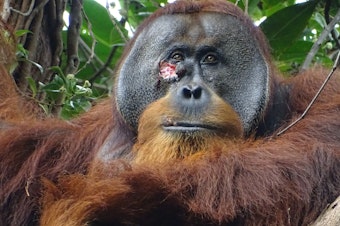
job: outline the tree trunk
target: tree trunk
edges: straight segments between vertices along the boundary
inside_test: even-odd
[[[48,82],[52,79],[53,72],[47,69],[53,66],[59,66],[61,61],[60,57],[63,49],[62,37],[63,19],[63,14],[65,7],[65,0],[4,0],[1,4],[3,10],[1,16],[4,22],[16,31],[19,30],[25,30],[29,32],[19,37],[18,38],[18,44],[23,46],[23,48],[27,50],[27,59],[22,59],[18,63],[18,65],[13,74],[18,86],[22,92],[29,92],[28,86],[27,77],[32,77],[35,81]]]

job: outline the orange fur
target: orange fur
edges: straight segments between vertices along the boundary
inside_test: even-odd
[[[131,162],[131,166],[116,161],[109,163],[96,162],[87,176],[80,175],[66,176],[54,187],[61,195],[54,196],[54,200],[44,205],[42,222],[50,222],[50,224],[77,225],[72,223],[78,221],[103,225],[248,225],[307,225],[314,221],[321,211],[340,194],[340,151],[340,133],[339,108],[340,104],[339,78],[333,78],[305,118],[292,128],[282,135],[248,140],[239,139],[232,142],[222,138],[209,146],[205,146],[205,150],[179,160],[174,159],[164,162],[152,159],[148,163],[146,157],[144,164]],[[321,69],[315,69],[287,81],[285,85],[293,86],[288,104],[294,117],[285,123],[284,127],[294,120],[309,103],[328,71]],[[166,99],[150,106],[148,116],[161,115],[162,103],[166,103]],[[166,151],[169,145],[161,141],[156,149]],[[88,207],[87,199],[92,199],[91,211],[75,211]],[[65,203],[71,203],[66,212],[64,209]],[[148,145],[149,152],[156,147]],[[149,133],[157,132],[157,128],[153,128]],[[49,196],[56,191],[46,191]],[[73,198],[81,193],[81,198]],[[60,217],[64,220],[56,222]],[[107,186],[104,191],[103,183]],[[142,144],[137,147],[143,149]],[[79,184],[80,188],[73,188]],[[77,215],[72,217],[74,211]]]
[[[211,144],[217,144],[226,140],[235,141],[233,140],[243,138],[243,130],[239,117],[232,107],[226,103],[220,98],[218,96],[214,95],[206,114],[202,118],[203,121],[209,124],[218,126],[224,133],[218,133],[209,131],[203,131],[199,133],[195,133],[188,136],[187,134],[179,133],[174,134],[164,130],[162,124],[166,121],[177,121],[175,120],[182,117],[178,112],[174,111],[169,102],[169,95],[151,104],[143,113],[139,122],[139,125],[137,141],[134,147],[135,157],[134,162],[138,163],[149,162],[167,162],[167,161],[185,157],[198,152],[204,151],[210,148]]]
[[[46,118],[41,120],[30,113],[22,116],[16,112],[26,108],[21,98],[14,108],[5,93],[0,96],[4,105],[0,106],[0,114],[6,126],[2,127],[0,133],[0,225],[82,225],[86,224],[103,225],[297,225],[307,225],[315,220],[322,210],[340,194],[340,126],[339,113],[340,105],[339,74],[334,76],[304,119],[278,138],[275,134],[281,129],[288,125],[302,113],[320,86],[328,71],[317,68],[282,82],[273,73],[271,77],[272,97],[283,89],[289,94],[280,99],[288,109],[280,129],[261,134],[254,133],[244,138],[238,117],[233,110],[216,96],[212,96],[211,114],[203,116],[208,121],[225,126],[226,134],[204,134],[205,138],[198,136],[189,141],[199,145],[193,145],[181,135],[169,135],[161,130],[162,116],[166,114],[171,122],[179,113],[172,111],[168,96],[148,106],[142,117],[138,137],[125,123],[112,99],[105,100],[80,117],[70,121]],[[141,27],[130,43],[134,43],[139,32],[159,15],[205,11],[229,14],[243,21],[259,44],[270,68],[269,52],[261,32],[255,28],[250,20],[231,4],[215,0],[199,1],[180,1],[153,14]],[[277,117],[269,109],[264,116]],[[273,104],[274,113],[283,110]],[[0,86],[13,85],[8,79]],[[127,46],[122,59],[130,53]],[[8,112],[19,115],[11,119]]]

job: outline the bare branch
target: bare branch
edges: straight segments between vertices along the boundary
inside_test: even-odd
[[[63,0],[58,0],[54,1],[51,1],[46,10],[48,10],[49,22],[50,20],[53,26],[49,31],[51,39],[51,44],[53,49],[52,56],[52,60],[51,65],[56,66],[60,65],[60,57],[62,53],[63,48],[62,31],[64,25],[63,14],[63,13],[65,9],[65,1]]]
[[[98,70],[96,72],[90,80],[90,81],[92,84],[95,80],[96,79],[105,71],[111,62],[113,57],[116,52],[118,46],[116,45],[114,45],[111,49],[110,53],[104,65],[102,65],[102,67]]]
[[[339,51],[337,55],[336,59],[332,68],[332,69],[326,78],[316,94],[305,110],[301,116],[288,126],[284,129],[277,133],[277,136],[279,136],[285,132],[296,124],[301,120],[303,119],[310,109],[316,100],[319,96],[322,91],[334,73],[339,63],[340,51]]]
[[[40,10],[35,17],[34,22],[33,20],[31,24],[30,22],[32,32],[30,40],[27,44],[26,48],[28,51],[29,57],[28,55],[28,60],[34,59],[35,57],[37,47],[39,38],[39,32],[41,25],[41,24],[43,17],[43,12],[44,11]],[[27,83],[26,76],[32,75],[31,74],[32,63],[29,61],[23,61],[21,65],[20,64],[20,69],[21,75],[19,83],[19,87],[21,90],[25,90],[27,86]]]
[[[340,195],[336,200],[325,209],[320,215],[316,221],[312,224],[309,226],[336,226],[340,225]]]
[[[19,10],[12,8],[14,7],[9,7],[10,10],[23,16],[29,16],[32,12],[34,7],[35,1],[36,0],[32,0],[29,8],[26,12],[22,12]]]
[[[42,17],[43,15],[43,9],[45,6],[49,1],[50,0],[45,0],[41,2],[37,5],[35,7],[27,18],[25,19],[21,15],[21,19],[24,20],[24,26],[18,29],[30,30],[34,33],[34,32],[38,32],[37,31],[33,31],[33,29],[29,27],[33,26],[35,26],[31,24],[36,24],[36,19],[42,12]],[[22,35],[24,36],[20,37],[20,41],[21,43],[25,43],[26,41],[27,35]],[[37,27],[40,31],[41,25],[41,21],[40,21]],[[38,37],[37,34],[36,37]],[[15,28],[17,29],[19,28]],[[36,50],[35,48],[34,50]]]
[[[70,24],[68,29],[67,44],[67,66],[65,72],[65,74],[74,74],[77,70],[79,65],[78,48],[78,42],[80,33],[80,29],[82,21],[82,15],[81,17],[82,7],[82,0],[72,0],[71,10],[69,18],[70,18]]]
[[[94,34],[92,30],[92,25],[85,12],[83,8],[82,10],[83,16],[87,23],[88,27],[88,31],[93,41],[92,40],[91,48],[88,48],[87,44],[79,37],[80,46],[84,48],[88,54],[87,60],[83,66],[75,73],[77,73],[85,68],[91,62],[94,57],[95,59],[95,50],[96,42],[97,42]]]
[[[87,55],[91,54],[92,56],[92,49],[88,47],[88,46],[80,37],[79,43],[80,41],[80,46],[84,53],[85,54],[89,54]],[[93,58],[97,63],[101,65],[101,68],[104,64],[104,62],[94,54],[93,57]],[[111,70],[111,69],[107,67],[106,70],[111,74],[113,74],[113,70]]]
[[[110,12],[108,4],[106,4],[106,9],[109,16],[114,26],[124,41],[125,42],[129,41],[128,40],[128,37],[125,36],[123,32],[120,28],[118,23],[117,23],[116,19]]]
[[[3,3],[3,7],[1,15],[2,20],[6,22],[8,18],[10,15],[10,0],[4,0]]]
[[[309,69],[308,68],[312,61],[315,55],[320,47],[324,41],[328,36],[334,28],[334,27],[340,20],[340,7],[334,18],[325,28],[322,32],[318,39],[313,45],[304,62],[301,68],[303,70]]]

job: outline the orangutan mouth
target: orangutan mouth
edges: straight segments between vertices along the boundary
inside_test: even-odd
[[[191,122],[183,121],[178,121],[168,120],[162,124],[164,130],[176,132],[176,131],[181,132],[193,132],[198,131],[196,132],[203,131],[207,131],[205,130],[211,131],[215,131],[219,130],[219,128],[215,126],[200,122],[195,122],[189,121]]]

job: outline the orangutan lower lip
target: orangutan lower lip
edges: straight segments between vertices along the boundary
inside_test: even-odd
[[[193,132],[193,131],[212,130],[218,130],[218,128],[214,126],[209,125],[200,123],[188,122],[172,122],[170,123],[168,122],[162,125],[165,130],[172,131],[176,131],[185,132],[189,131]]]

